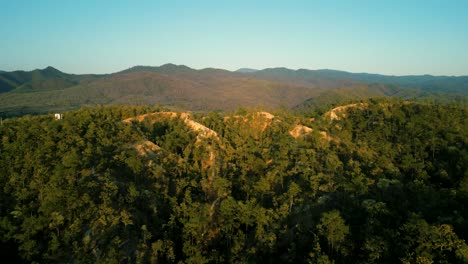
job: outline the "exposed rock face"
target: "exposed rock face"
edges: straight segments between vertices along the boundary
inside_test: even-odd
[[[309,127],[302,125],[296,125],[295,128],[288,132],[292,137],[296,138],[310,134],[313,132],[313,129]],[[320,131],[319,133],[322,137],[322,138],[327,140],[328,141],[334,141],[339,142],[339,139],[335,138],[331,136],[325,131]]]
[[[145,141],[143,142],[134,146],[140,156],[147,157],[152,157],[156,155],[156,152],[161,150],[161,148],[157,145],[150,141]]]
[[[339,142],[340,140],[331,136],[325,131],[321,131],[319,132],[322,136],[322,137],[328,141],[334,141],[332,140]]]
[[[218,134],[214,131],[199,123],[190,119],[186,118],[184,121],[187,126],[189,127],[194,131],[198,133],[197,138],[197,142],[198,142],[204,138],[214,138],[219,140]]]
[[[269,120],[272,120],[275,116],[270,113],[266,112],[257,112],[257,114],[256,112],[257,116],[261,116]]]
[[[197,122],[191,119],[192,117],[191,113],[186,113],[166,112],[159,112],[155,113],[151,113],[142,115],[135,117],[125,119],[123,122],[128,123],[135,122],[133,121],[139,122],[143,122],[147,118],[155,117],[170,118],[178,118],[183,119],[186,125],[194,131],[198,133],[197,142],[203,138],[214,138],[219,139],[216,132]],[[158,121],[153,121],[156,122]]]
[[[296,125],[296,126],[293,130],[289,131],[290,135],[295,138],[297,138],[301,136],[304,136],[311,133],[314,130],[311,128],[306,126],[300,125]]]
[[[325,112],[325,116],[330,118],[330,121],[336,120],[340,120],[342,118],[346,118],[346,110],[350,109],[351,108],[357,108],[362,109],[368,106],[368,104],[366,103],[359,103],[355,104],[350,104],[334,108],[326,113]]]

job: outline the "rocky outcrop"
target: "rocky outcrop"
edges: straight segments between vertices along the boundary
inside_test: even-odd
[[[325,113],[324,116],[330,119],[330,121],[336,120],[340,120],[342,118],[346,118],[346,111],[351,108],[356,108],[363,109],[367,107],[369,105],[366,103],[357,103],[353,104],[350,104],[337,107]]]
[[[189,113],[183,112],[185,113],[167,112],[159,112],[155,113],[151,113],[142,115],[136,117],[128,118],[122,121],[125,123],[138,122],[142,122],[146,119],[155,118],[151,122],[156,123],[158,118],[178,118],[183,119],[185,124],[194,131],[198,133],[197,138],[197,142],[201,140],[201,138],[214,138],[219,140],[218,136],[216,132],[197,122],[192,119],[192,115]]]
[[[297,138],[301,136],[304,136],[311,133],[313,130],[312,128],[302,125],[296,125],[289,133],[292,137]]]
[[[313,131],[313,129],[309,127],[302,125],[296,125],[293,129],[289,131],[289,133],[292,137],[297,138],[311,134]],[[327,140],[328,141],[334,141],[339,142],[339,139],[335,138],[331,136],[325,131],[320,131],[319,133],[322,137],[322,138]]]
[[[161,150],[161,149],[159,146],[150,141],[144,141],[140,143],[135,145],[134,146],[135,150],[137,150],[137,151],[140,156],[147,157],[153,157],[157,154],[155,153]]]

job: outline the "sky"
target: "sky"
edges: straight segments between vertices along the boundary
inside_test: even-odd
[[[122,1],[88,0],[73,1],[55,0],[0,0],[1,19],[0,28],[0,71],[29,70],[51,66],[68,73],[112,73],[137,65],[158,66],[167,63],[181,64],[198,69],[210,67],[234,70],[244,67],[259,69],[277,67],[316,69],[329,69],[397,75],[431,74],[436,75],[468,75],[468,1],[433,0],[417,1],[358,1],[271,0],[267,1],[241,0],[199,0],[195,1],[183,0]]]

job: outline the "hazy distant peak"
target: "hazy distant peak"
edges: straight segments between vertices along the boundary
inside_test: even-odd
[[[263,71],[268,70],[283,70],[294,71],[294,70],[284,67],[273,67],[271,68],[267,68],[263,69]]]
[[[138,65],[122,71],[117,73],[123,73],[144,72],[150,72],[169,73],[175,73],[191,71],[194,70],[184,65],[178,65],[170,63],[168,63],[160,66],[148,66]]]
[[[64,73],[59,70],[51,66],[47,66],[47,67],[41,70],[37,70],[39,71],[46,74],[52,74],[56,75],[58,74],[62,74]]]
[[[278,73],[282,72],[283,73],[291,73],[296,72],[295,70],[284,67],[276,67],[272,68],[266,68],[258,72],[271,73]]]
[[[137,65],[122,71],[120,72],[132,72],[149,71],[154,71],[159,67],[151,66]]]
[[[258,71],[260,70],[249,68],[241,68],[237,70],[234,72],[245,73],[253,73]]]
[[[54,70],[55,71],[59,71],[59,70],[51,66],[48,66],[42,70],[48,70],[49,71]]]
[[[158,68],[162,69],[179,70],[193,70],[193,69],[185,65],[177,65],[172,63],[169,63],[162,65]]]
[[[232,73],[231,72],[227,70],[216,68],[203,68],[205,69],[196,70],[200,73],[206,74],[210,75],[209,74],[217,75],[222,74],[228,75]]]

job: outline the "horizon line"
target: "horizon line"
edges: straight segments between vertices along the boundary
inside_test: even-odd
[[[242,67],[235,70],[230,70],[222,68],[212,67],[196,68],[188,66],[185,64],[165,63],[158,66],[154,65],[134,65],[119,71],[112,72],[106,73],[72,73],[60,70],[56,67],[49,65],[43,68],[37,68],[30,70],[24,70],[20,69],[11,71],[1,70],[0,68],[0,73],[23,72],[30,72],[38,70],[43,71],[49,68],[54,69],[66,74],[77,75],[108,75],[117,74],[137,67],[160,68],[166,66],[186,67],[192,70],[198,71],[209,70],[218,70],[227,71],[232,73],[247,74],[251,74],[260,71],[270,70],[277,69],[283,69],[293,71],[299,71],[303,70],[310,71],[334,71],[353,74],[364,74],[385,76],[394,77],[404,77],[421,76],[444,77],[468,77],[468,74],[464,75],[447,75],[421,74],[407,74],[403,75],[389,74],[370,72],[356,72],[344,70],[337,69],[323,68],[316,69],[302,68],[290,68],[282,66],[273,67],[269,67],[260,69],[249,67]],[[239,72],[243,69],[254,70],[253,72]]]

